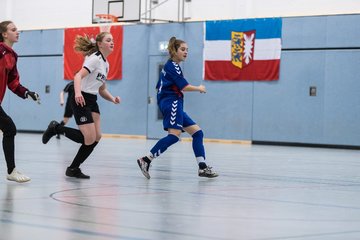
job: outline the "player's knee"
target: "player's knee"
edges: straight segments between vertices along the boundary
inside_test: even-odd
[[[94,136],[86,136],[84,139],[84,143],[85,145],[89,145],[93,144],[96,140],[96,137]]]
[[[203,139],[204,135],[202,130],[201,129],[199,130],[192,135],[192,138],[195,139]]]
[[[173,134],[168,134],[167,138],[169,142],[170,145],[174,144],[179,141],[179,137]]]
[[[96,142],[99,142],[102,137],[102,134],[100,133],[99,132],[96,136]]]
[[[11,137],[15,136],[17,131],[16,127],[12,122],[11,124],[9,123],[3,130],[2,128],[3,134],[3,136],[6,137]]]

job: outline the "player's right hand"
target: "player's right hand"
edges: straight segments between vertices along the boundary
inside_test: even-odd
[[[75,100],[76,104],[81,106],[82,107],[86,105],[85,101],[82,95],[82,94],[78,95],[75,95]]]

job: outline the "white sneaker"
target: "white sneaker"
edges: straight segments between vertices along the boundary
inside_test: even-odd
[[[11,174],[8,174],[7,179],[8,180],[13,181],[17,181],[15,182],[21,183],[26,182],[31,180],[30,178],[16,170],[16,168],[14,168]]]

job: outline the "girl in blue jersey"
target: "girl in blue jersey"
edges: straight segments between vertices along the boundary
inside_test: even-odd
[[[51,138],[57,134],[63,134],[68,138],[78,143],[82,144],[72,163],[67,169],[65,175],[69,177],[82,178],[91,178],[87,175],[83,174],[79,166],[86,160],[100,140],[101,136],[100,121],[100,111],[97,102],[97,94],[109,101],[115,104],[120,103],[120,96],[114,97],[108,90],[106,86],[107,75],[109,70],[109,65],[107,58],[112,52],[114,48],[113,36],[107,32],[102,32],[96,36],[96,40],[94,42],[86,36],[77,36],[74,49],[85,56],[83,66],[76,74],[74,78],[74,94],[71,100],[71,104],[73,109],[74,118],[80,130],[67,127],[55,121],[51,121],[43,135],[42,141],[45,145]]]
[[[143,174],[146,178],[150,179],[149,169],[151,161],[166,151],[166,149],[178,141],[182,131],[185,131],[191,135],[193,140],[192,143],[193,150],[199,167],[198,174],[201,177],[217,177],[218,175],[211,167],[206,164],[205,159],[205,152],[203,142],[203,133],[201,129],[183,110],[183,91],[197,91],[201,93],[205,93],[206,89],[204,85],[194,86],[189,84],[184,77],[179,63],[186,59],[188,52],[188,48],[186,42],[173,37],[169,40],[168,49],[170,58],[166,63],[160,74],[160,77],[156,87],[158,89],[157,100],[159,108],[163,115],[163,125],[165,130],[168,131],[168,135],[157,142],[148,155],[137,159],[137,162]]]

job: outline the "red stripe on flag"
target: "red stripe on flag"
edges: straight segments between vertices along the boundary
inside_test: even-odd
[[[238,68],[228,61],[205,61],[205,69],[204,80],[218,81],[236,81],[257,80],[261,81],[262,80],[267,81],[274,80],[278,80],[279,78],[280,58],[275,60],[256,60],[246,67],[242,69]]]
[[[112,34],[114,42],[114,50],[108,57],[110,68],[107,78],[109,80],[118,80],[122,79],[122,60],[123,32],[123,26],[112,26],[110,30],[111,35]]]

